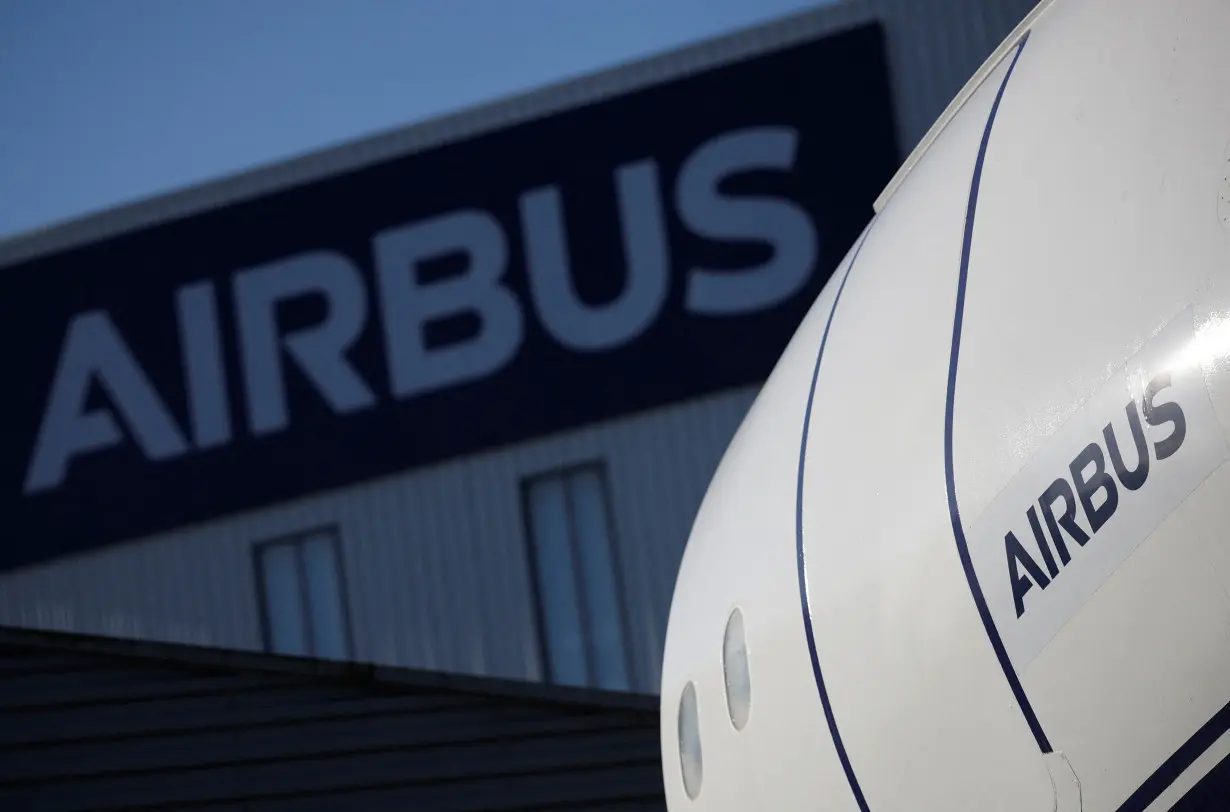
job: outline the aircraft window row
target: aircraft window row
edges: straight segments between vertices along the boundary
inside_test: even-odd
[[[751,709],[751,679],[743,612],[737,605],[728,617],[723,637],[721,661],[724,691],[729,720],[736,731],[742,731],[748,723]],[[680,759],[681,777],[685,792],[694,801],[699,795],[703,781],[703,755],[700,713],[695,684],[689,680],[682,689],[677,714],[677,739]]]

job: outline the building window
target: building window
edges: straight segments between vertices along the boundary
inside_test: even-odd
[[[330,529],[322,529],[256,545],[256,559],[266,649],[276,653],[334,659],[347,659],[350,654],[337,533]]]
[[[630,680],[620,585],[614,553],[612,523],[604,468],[596,463],[529,479],[523,485],[523,498],[549,676],[552,683],[629,691]]]

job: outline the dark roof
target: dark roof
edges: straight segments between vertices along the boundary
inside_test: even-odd
[[[58,633],[0,628],[0,810],[26,810],[194,809],[281,812],[342,809],[381,810],[665,810],[660,767],[657,698],[364,665]]]

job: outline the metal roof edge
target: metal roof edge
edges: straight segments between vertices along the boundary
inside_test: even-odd
[[[323,682],[339,682],[359,688],[396,688],[466,694],[485,698],[518,700],[567,708],[659,713],[659,696],[553,685],[525,680],[439,672],[350,661],[328,660],[196,645],[103,636],[71,632],[0,626],[0,645],[62,653],[111,657],[171,667],[200,668],[301,678]]]
[[[914,148],[873,204],[873,210],[877,214],[881,211],[949,123],[1000,63],[1052,4],[1055,0],[1040,0],[1037,4],[990,55],[956,95],[927,132]]]
[[[687,76],[717,66],[862,25],[881,22],[872,0],[841,0],[836,3],[793,13],[773,20],[453,112],[155,196],[42,226],[0,239],[0,268],[144,227],[197,214],[414,153]]]

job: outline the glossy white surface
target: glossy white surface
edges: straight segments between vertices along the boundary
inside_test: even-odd
[[[675,588],[662,677],[664,781],[671,810],[1007,810],[1168,808],[1226,753],[1225,737],[1203,744],[1161,783],[1145,784],[1230,701],[1230,466],[1230,230],[1223,226],[1230,128],[1230,5],[1223,0],[1056,0],[959,109],[905,178],[814,305],[727,451],[698,514]],[[1068,540],[1070,562],[1043,558],[1026,515],[1048,483],[1095,470],[1068,464],[1094,441],[1116,488],[1117,508],[1102,510],[1105,488],[1073,514],[1088,543]],[[725,623],[735,605],[742,609],[752,678],[750,718],[736,731],[725,708],[721,654]],[[678,697],[687,680],[696,688],[706,781],[694,801],[682,793],[675,728]],[[1144,414],[1147,384],[1166,371],[1173,376],[1141,426],[1151,469],[1142,482],[1129,476],[1137,458],[1125,404]],[[1033,580],[1016,617],[1006,551],[1011,529],[1046,577]],[[796,519],[801,516],[806,599],[822,681],[814,674],[800,590]],[[1178,428],[1164,419],[1163,403],[1177,403],[1186,418],[1184,440],[1163,457],[1162,445]],[[957,309],[961,314],[951,408],[951,494],[946,466],[949,385]],[[980,171],[972,227],[965,231],[980,145],[1002,88]],[[1126,471],[1116,473],[1103,430],[1111,422]],[[809,418],[807,397],[832,312]],[[967,572],[954,526],[953,509],[970,558]],[[968,259],[963,301],[959,302],[963,249]],[[988,602],[985,623],[974,594]]]

